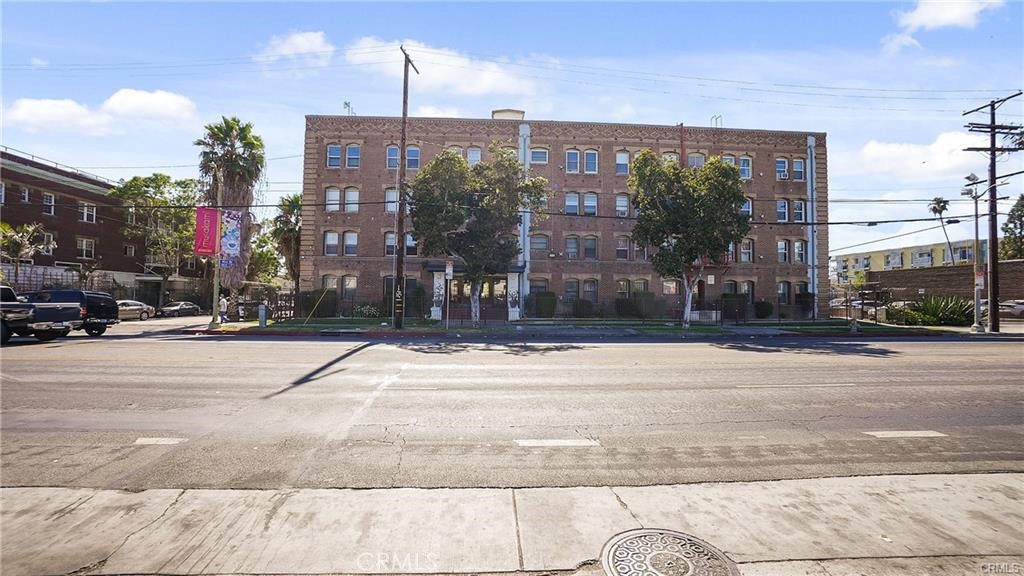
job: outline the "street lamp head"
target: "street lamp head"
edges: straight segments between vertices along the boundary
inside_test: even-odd
[[[964,178],[967,180],[972,183],[973,183],[977,182],[980,178],[972,172],[967,176]]]
[[[970,189],[966,188],[962,188],[960,194],[962,196],[972,196],[972,192]]]

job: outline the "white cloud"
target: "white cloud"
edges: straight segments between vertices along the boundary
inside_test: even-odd
[[[37,57],[32,57],[30,60],[30,65],[34,67],[39,68],[45,67],[49,65],[49,61],[45,59]]]
[[[404,45],[420,72],[411,82],[411,89],[429,93],[442,93],[460,96],[480,96],[489,94],[531,96],[537,92],[537,86],[533,81],[515,73],[506,62],[473,59],[450,49],[435,48],[414,40],[386,42],[373,37],[362,37],[347,48],[345,54],[346,61],[352,64],[365,65],[371,71],[388,78],[401,79],[403,75],[403,57],[398,47]]]
[[[912,35],[919,30],[930,30],[948,27],[955,27],[973,29],[977,24],[981,13],[986,10],[998,8],[1004,6],[1004,0],[919,0],[914,9],[908,12],[897,12],[897,18],[901,31],[882,38],[883,50],[890,55],[897,53],[904,47],[921,47]]]
[[[266,64],[271,64],[281,61],[289,62],[303,68],[325,67],[329,65],[336,49],[327,39],[325,33],[321,31],[315,32],[294,32],[285,36],[274,36],[263,51],[254,57],[254,61]]]
[[[152,92],[125,88],[117,91],[94,110],[83,104],[70,99],[38,99],[24,98],[16,100],[5,112],[5,122],[10,125],[21,126],[31,132],[54,132],[77,133],[89,135],[103,135],[124,132],[142,125],[151,126],[179,126],[184,122],[194,119],[196,115],[196,105],[185,96],[165,91],[157,90]]]
[[[421,105],[416,110],[413,115],[423,117],[451,117],[456,118],[461,116],[459,109],[453,106],[445,107],[439,107],[431,105]]]
[[[962,151],[966,147],[983,146],[987,143],[984,136],[962,132],[947,132],[938,135],[933,142],[927,144],[869,141],[860,150],[858,155],[861,173],[874,178],[892,177],[907,182],[949,181],[951,185],[951,192],[959,192],[957,187],[964,176],[973,170],[977,171],[980,161],[976,153]]]

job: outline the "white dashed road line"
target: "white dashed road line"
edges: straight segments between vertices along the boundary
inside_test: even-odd
[[[515,439],[516,444],[522,447],[589,447],[600,446],[599,442],[595,440],[581,439]]]
[[[944,437],[948,435],[939,432],[930,430],[905,430],[901,431],[867,431],[862,433],[879,438],[904,438],[927,437]]]
[[[187,441],[187,438],[159,437],[140,437],[133,443],[136,445],[172,445]]]

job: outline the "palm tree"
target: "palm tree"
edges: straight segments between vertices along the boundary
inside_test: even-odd
[[[194,144],[202,148],[200,155],[200,172],[209,182],[207,202],[216,204],[218,192],[222,192],[222,204],[242,211],[240,260],[236,265],[221,271],[221,284],[233,290],[241,289],[245,279],[251,247],[250,242],[252,234],[252,217],[247,208],[253,203],[253,192],[263,173],[265,165],[264,145],[262,139],[254,133],[252,123],[243,123],[236,117],[222,117],[222,122],[208,124],[203,138],[195,140]]]
[[[44,226],[40,223],[22,224],[16,228],[5,222],[0,222],[0,245],[3,255],[12,261],[14,268],[14,284],[18,286],[20,271],[20,264],[23,259],[31,259],[40,252],[51,253],[57,245],[52,239],[48,240],[43,236]]]
[[[941,197],[935,197],[929,205],[928,207],[930,212],[938,217],[944,233],[949,251],[950,257],[950,261],[955,265],[955,257],[949,237],[945,226],[945,222],[942,218],[942,214],[948,209],[949,201]]]
[[[278,207],[279,212],[273,219],[269,236],[274,240],[277,252],[284,258],[288,277],[294,281],[294,292],[297,298],[299,290],[299,250],[301,238],[301,192],[281,197]]]

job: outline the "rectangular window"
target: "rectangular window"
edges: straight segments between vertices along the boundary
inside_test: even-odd
[[[634,293],[643,293],[648,292],[648,281],[645,279],[638,279],[633,282],[634,288]]]
[[[741,157],[739,161],[740,178],[743,179],[752,179],[752,158],[746,157]]]
[[[584,195],[584,215],[592,216],[597,215],[598,209],[598,198],[596,193],[588,193]]]
[[[679,156],[677,153],[672,152],[662,153],[663,160],[667,162],[670,161],[674,162],[678,162]]]
[[[564,284],[564,301],[568,304],[575,303],[579,297],[579,280],[567,280]]]
[[[40,251],[40,254],[44,255],[53,256],[54,238],[52,233],[45,232],[42,233],[43,239],[43,247]]]
[[[675,280],[663,280],[663,294],[670,296],[678,295],[679,289],[678,282]]]
[[[588,237],[584,239],[584,258],[595,260],[598,258],[598,239],[595,237]]]
[[[616,297],[619,299],[624,299],[629,297],[630,291],[630,283],[628,279],[621,279],[616,281]]]
[[[598,152],[595,150],[588,150],[584,152],[584,172],[588,174],[594,174],[598,173]]]
[[[576,193],[567,193],[565,197],[565,214],[570,215],[579,215],[579,195]]]
[[[616,259],[623,260],[628,260],[629,256],[629,248],[630,242],[628,237],[617,237],[616,240]]]
[[[385,256],[391,256],[395,255],[396,251],[396,234],[393,232],[386,232],[385,235]]]
[[[749,198],[745,198],[744,204],[742,206],[740,210],[740,214],[744,216],[750,217],[752,213],[752,200]]]
[[[419,169],[420,163],[420,148],[413,146],[407,147],[406,159],[407,165],[407,169]]]
[[[793,222],[805,222],[805,201],[801,200],[794,200],[793,205]]]
[[[746,239],[741,243],[740,258],[740,262],[749,263],[753,262],[754,248],[752,240]]]
[[[722,161],[727,164],[734,165],[736,164],[736,158],[730,155],[726,155],[721,157]]]
[[[548,288],[548,283],[547,279],[541,278],[529,278],[529,291],[534,294],[540,292],[546,292]]]
[[[789,179],[788,168],[788,161],[785,159],[776,159],[776,172],[777,180],[785,180]]]
[[[616,152],[616,167],[615,165],[616,175],[627,175],[629,172],[629,152],[625,151]]]
[[[96,223],[96,205],[87,203],[79,203],[79,221],[91,223]]]
[[[5,202],[5,188],[6,188],[5,184],[1,183],[0,184],[0,204],[6,203]]]
[[[807,264],[807,258],[806,241],[800,240],[795,242],[794,248],[795,258],[795,262],[802,264]]]
[[[95,255],[95,240],[88,238],[77,238],[76,245],[77,243],[77,257],[83,259],[94,259]]]
[[[330,187],[325,190],[325,212],[332,212],[340,210],[341,198],[341,192],[338,188]]]
[[[346,147],[346,168],[358,168],[360,165],[361,146],[352,144]]]
[[[543,235],[535,235],[530,237],[530,251],[548,251],[549,247],[548,237]]]
[[[805,176],[804,159],[793,159],[793,171],[792,176],[794,180],[805,180]]]
[[[385,189],[385,211],[390,214],[397,213],[398,209],[398,190],[393,188]]]
[[[705,156],[700,153],[695,153],[691,154],[688,154],[688,168],[702,168],[705,163]]]
[[[788,208],[789,206],[788,201],[783,199],[784,200],[777,200],[777,222],[788,222]]]
[[[359,209],[359,190],[355,188],[347,188],[345,191],[345,213],[356,213]]]
[[[131,257],[135,257],[135,246],[130,244],[125,244],[123,246],[124,252],[123,250],[124,256]]]
[[[344,256],[356,256],[358,251],[358,234],[355,232],[345,232],[343,236],[344,242]]]
[[[575,150],[570,150],[566,152],[566,158],[565,173],[579,173],[579,151]]]
[[[482,157],[481,148],[471,147],[467,149],[467,153],[466,155],[468,164],[472,167],[480,162]]]
[[[626,195],[617,195],[616,198],[616,215],[619,217],[629,217],[629,197]]]
[[[324,255],[331,256],[338,256],[338,250],[339,236],[337,232],[324,232]]]
[[[357,276],[347,275],[342,278],[341,286],[342,284],[342,299],[351,301],[355,299],[358,285]]]
[[[592,302],[596,302],[598,295],[598,286],[596,280],[585,280],[583,283],[583,288],[582,299]]]
[[[332,168],[337,168],[341,166],[341,145],[327,145],[327,167]]]
[[[31,197],[30,193],[30,189],[26,187],[22,187],[21,192],[21,201],[26,203],[30,201]]]
[[[51,193],[44,192],[42,196],[42,213],[45,215],[55,215],[55,195]]]
[[[386,150],[386,167],[389,169],[398,169],[400,162],[400,150],[398,146],[388,146]]]
[[[195,270],[197,267],[197,261],[195,257],[190,257],[186,259],[185,266],[187,270]]]
[[[578,259],[579,255],[579,238],[575,237],[567,237],[566,240],[566,245],[565,254],[568,259]]]
[[[781,263],[787,263],[789,260],[789,242],[785,240],[779,240],[777,243],[778,261]]]
[[[530,160],[531,164],[548,164],[548,150],[541,148],[535,148],[531,150],[530,156]]]
[[[634,255],[635,259],[642,261],[648,261],[648,250],[647,246],[634,243],[633,245]]]
[[[406,234],[405,241],[405,252],[407,256],[416,256],[418,252],[417,242],[416,241],[412,234]]]

